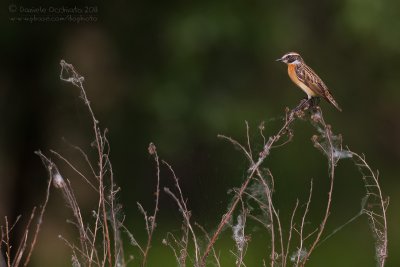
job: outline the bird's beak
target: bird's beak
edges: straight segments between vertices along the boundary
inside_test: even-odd
[[[280,59],[276,59],[275,61],[280,62],[282,62],[282,58],[278,58]]]

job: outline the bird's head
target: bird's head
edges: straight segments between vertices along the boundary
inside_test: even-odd
[[[304,62],[303,60],[299,54],[295,52],[291,52],[287,53],[280,58],[275,61],[278,61],[283,62],[287,64],[298,64]]]

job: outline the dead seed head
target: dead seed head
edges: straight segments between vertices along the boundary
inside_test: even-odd
[[[259,129],[262,131],[266,130],[265,129],[265,123],[266,122],[262,121],[259,126]]]
[[[66,184],[63,178],[59,172],[56,172],[53,176],[53,183],[54,187],[58,188],[58,189],[62,188],[66,186]]]
[[[295,113],[298,118],[304,118],[305,116],[304,110],[297,110]]]
[[[156,147],[152,142],[149,144],[148,151],[150,155],[155,155],[157,153],[156,148]]]
[[[311,115],[311,120],[315,122],[320,122],[321,118],[321,114],[318,112],[314,113]]]
[[[318,136],[317,135],[313,135],[311,139],[314,144],[318,142]]]

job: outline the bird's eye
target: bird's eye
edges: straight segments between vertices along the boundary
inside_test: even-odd
[[[287,59],[288,63],[291,63],[295,61],[295,58],[291,56],[290,55]]]

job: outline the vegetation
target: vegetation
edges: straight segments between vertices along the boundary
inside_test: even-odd
[[[230,189],[233,192],[231,202],[214,231],[207,230],[193,220],[190,208],[190,198],[186,197],[181,187],[179,179],[171,165],[160,158],[155,145],[151,142],[148,147],[148,151],[155,161],[156,179],[154,198],[155,202],[153,210],[149,212],[138,202],[138,210],[143,214],[147,240],[143,243],[138,242],[121,212],[121,205],[117,202],[120,188],[117,186],[110,158],[110,144],[107,137],[107,130],[100,127],[83,85],[84,79],[70,64],[62,60],[60,79],[70,83],[79,88],[81,98],[89,113],[92,122],[94,139],[92,145],[96,152],[98,158],[93,162],[86,152],[78,146],[71,145],[80,155],[91,171],[88,176],[59,152],[50,149],[51,156],[68,165],[87,185],[87,190],[93,190],[97,196],[97,204],[90,217],[84,214],[75,195],[72,182],[65,178],[51,157],[40,151],[35,152],[41,159],[49,174],[46,198],[37,216],[35,207],[26,226],[25,233],[16,250],[9,239],[17,221],[11,225],[6,216],[2,227],[0,248],[5,247],[5,266],[25,266],[29,263],[43,220],[50,193],[51,184],[63,195],[66,205],[72,212],[73,218],[70,222],[74,226],[78,236],[75,241],[60,237],[71,251],[72,266],[146,266],[153,243],[153,235],[157,229],[160,195],[164,192],[176,205],[182,217],[181,233],[168,232],[162,242],[171,249],[179,266],[222,266],[216,244],[224,231],[231,227],[232,233],[233,245],[230,251],[235,258],[236,266],[246,266],[246,252],[251,243],[251,238],[247,233],[249,220],[259,223],[268,234],[268,248],[262,260],[264,266],[305,266],[317,247],[354,219],[362,216],[367,218],[375,240],[375,257],[378,266],[384,266],[388,255],[388,234],[387,209],[389,201],[382,191],[379,180],[379,174],[371,169],[364,157],[342,146],[342,136],[334,133],[331,126],[325,122],[321,108],[306,100],[301,101],[297,107],[286,110],[282,125],[276,133],[269,136],[265,135],[265,124],[259,125],[259,134],[263,141],[260,151],[253,148],[250,126],[246,123],[246,136],[244,144],[226,135],[219,135],[220,138],[233,144],[248,161],[248,169],[240,186]],[[297,200],[290,214],[290,222],[286,226],[282,220],[282,214],[277,207],[278,200],[275,196],[276,182],[274,176],[265,161],[274,151],[290,145],[295,133],[293,125],[297,120],[312,124],[316,134],[312,136],[312,143],[327,159],[327,177],[329,184],[323,215],[319,223],[309,222],[309,215],[313,202],[313,193],[316,189],[311,179],[308,197],[304,202]],[[358,168],[365,186],[366,195],[361,201],[361,210],[356,216],[330,234],[326,234],[326,227],[330,218],[335,189],[336,167],[339,161],[351,159]],[[162,166],[166,167],[172,177],[174,188],[165,187],[161,191],[160,184]],[[130,245],[138,249],[139,256],[125,253],[129,246],[124,241],[124,234],[128,239]],[[37,221],[34,228],[33,235],[29,232],[33,221]]]

